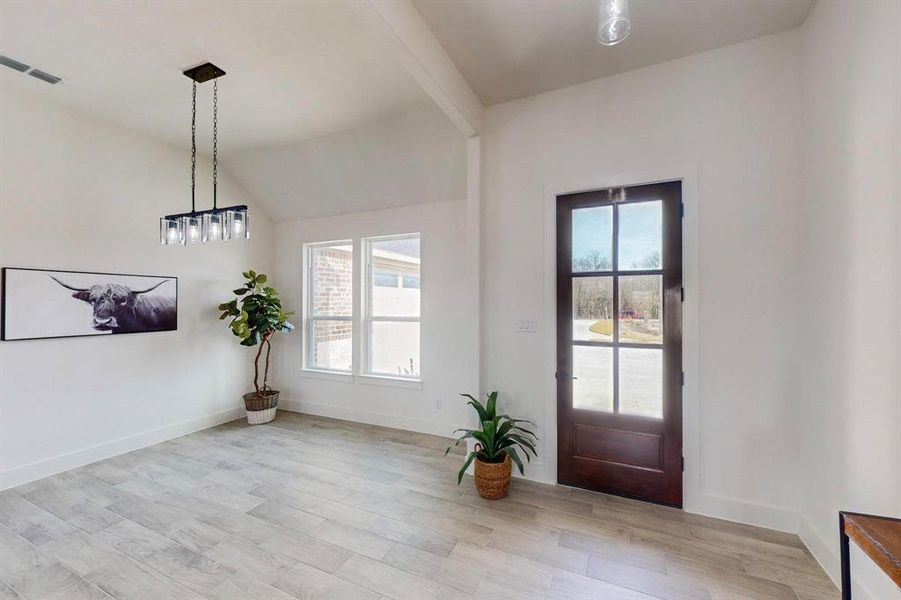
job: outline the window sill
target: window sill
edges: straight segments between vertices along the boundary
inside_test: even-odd
[[[366,385],[372,385],[422,390],[422,380],[387,376],[373,375],[369,375],[358,375],[354,378],[357,382]]]
[[[301,369],[301,377],[348,383],[353,383],[354,377],[351,373],[347,372],[332,371],[311,369],[303,368],[305,369]]]

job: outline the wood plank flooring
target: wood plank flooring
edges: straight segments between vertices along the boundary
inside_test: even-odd
[[[493,502],[478,498],[469,477],[458,487],[453,483],[461,456],[442,456],[447,439],[284,412],[274,423],[251,428],[238,421],[116,457],[0,493],[0,598],[52,599],[381,600],[656,600],[830,600],[840,595],[796,536],[699,516],[603,494],[515,480],[507,499]]]

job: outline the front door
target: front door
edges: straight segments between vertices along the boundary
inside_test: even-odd
[[[558,478],[559,483],[681,507],[682,499],[681,303],[682,299],[681,182],[669,182],[557,196],[557,324]]]

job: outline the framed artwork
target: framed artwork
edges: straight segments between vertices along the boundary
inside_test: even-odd
[[[0,308],[0,339],[5,341],[168,331],[177,330],[178,283],[176,277],[15,268],[6,267],[2,269],[2,304]]]

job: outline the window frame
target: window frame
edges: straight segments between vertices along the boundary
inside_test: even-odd
[[[422,235],[419,231],[409,233],[375,236],[361,238],[361,269],[362,283],[360,291],[361,299],[361,325],[360,368],[358,377],[376,379],[394,380],[400,382],[422,383],[423,377],[422,346],[422,292],[423,286],[422,263]],[[393,240],[414,239],[419,240],[420,248],[419,281],[420,299],[419,316],[414,317],[392,316],[378,316],[372,314],[372,291],[373,287],[372,248],[374,243]],[[419,375],[413,376],[384,373],[372,370],[372,327],[375,322],[419,323]],[[398,276],[398,288],[403,289],[402,277]]]
[[[316,249],[344,245],[351,247],[351,268],[354,269],[356,264],[356,246],[352,239],[344,239],[327,241],[307,243],[303,245],[303,293],[302,370],[314,374],[341,377],[352,377],[355,371],[355,352],[353,351],[356,334],[356,314],[355,291],[353,287],[355,277],[351,274],[351,314],[334,316],[324,315],[314,315],[312,294],[314,289],[313,254]],[[318,367],[313,363],[313,350],[312,335],[315,330],[314,321],[345,321],[351,323],[351,363],[349,369],[329,369]]]

